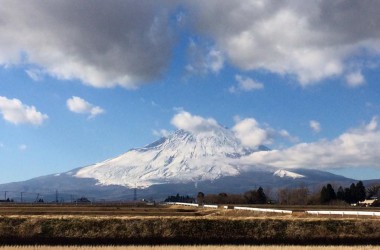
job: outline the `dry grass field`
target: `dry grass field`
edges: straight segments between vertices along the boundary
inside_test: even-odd
[[[179,246],[173,245],[175,246],[103,246],[99,247],[93,246],[86,247],[88,246],[6,246],[0,247],[0,250],[371,250],[380,249],[380,247],[374,246],[292,246],[294,245],[286,246],[204,246],[200,245],[194,246]]]
[[[66,204],[58,204],[36,203],[34,204],[0,203],[0,216],[76,216],[97,217],[101,216],[114,217],[136,217],[136,216],[151,217],[214,217],[212,216],[233,218],[237,217],[278,218],[315,218],[315,216],[305,214],[304,210],[342,210],[346,209],[353,210],[376,211],[380,211],[378,208],[338,207],[314,206],[308,207],[294,206],[275,207],[281,209],[293,210],[293,215],[286,214],[268,213],[268,214],[260,212],[237,210],[215,209],[210,209],[172,205],[173,206],[162,205],[152,206],[154,205],[120,203],[108,204],[79,204],[77,205],[68,203]],[[371,219],[380,220],[380,217],[361,217]],[[274,208],[267,205],[256,207],[269,208]],[[356,218],[356,216],[346,216],[345,214],[344,218]],[[324,216],[318,216],[321,218]]]
[[[28,204],[0,204],[0,215],[8,216],[13,215],[55,215],[92,216],[202,216],[211,214],[216,211],[206,210],[200,210],[195,208],[191,208],[178,206],[174,207],[166,206],[154,206],[138,205],[134,206],[122,204],[103,205],[99,204],[92,205],[88,204],[72,205],[74,204]]]
[[[312,216],[306,215],[300,211],[293,214],[268,214],[249,211],[239,211],[219,209],[201,209],[192,207],[174,206],[158,206],[114,204],[110,205],[90,204],[73,205],[65,204],[26,204],[22,205],[12,204],[0,205],[0,245],[35,245],[39,244],[56,245],[113,245],[154,244],[158,245],[169,244],[189,245],[194,244],[305,244],[380,244],[380,218],[372,217]],[[265,249],[277,249],[272,247]]]

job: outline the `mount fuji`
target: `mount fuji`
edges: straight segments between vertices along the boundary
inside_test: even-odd
[[[242,173],[241,166],[238,159],[255,151],[268,149],[263,146],[254,149],[243,147],[231,131],[223,128],[218,128],[220,129],[201,133],[191,133],[183,130],[179,130],[170,135],[140,149],[133,149],[118,157],[90,166],[83,168],[76,172],[75,176],[81,178],[92,178],[97,180],[100,185],[118,185],[130,187],[146,188],[155,184],[199,182],[204,181],[213,181],[222,177],[238,175]]]
[[[302,185],[312,186],[329,182],[349,184],[354,180],[326,172],[317,170],[301,169],[284,170],[268,166],[258,166],[245,163],[243,159],[250,154],[260,151],[267,151],[271,149],[261,145],[252,148],[244,146],[231,130],[218,126],[211,130],[194,132],[179,130],[144,147],[130,150],[119,156],[99,163],[62,173],[44,176],[25,181],[0,185],[0,190],[16,190],[15,192],[43,193],[47,197],[52,197],[57,189],[61,196],[85,196],[109,200],[122,199],[133,199],[133,188],[138,190],[139,198],[151,198],[158,199],[177,193],[195,195],[198,191],[214,193],[222,192],[233,193],[241,193],[258,186],[274,188]]]

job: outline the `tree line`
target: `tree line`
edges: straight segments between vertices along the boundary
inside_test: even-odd
[[[282,205],[317,205],[332,204],[341,205],[357,203],[371,197],[379,195],[380,189],[380,185],[373,185],[366,189],[361,180],[360,182],[353,183],[348,187],[344,187],[340,186],[335,190],[332,184],[328,184],[319,189],[312,192],[306,187],[301,185],[300,187],[294,188],[281,188],[274,194],[270,188],[266,189],[267,194],[261,186],[257,189],[252,189],[241,194],[231,194],[223,192],[216,194],[205,194],[199,191],[196,198],[186,195],[185,197],[178,194],[175,196],[169,196],[164,202],[186,202],[202,204],[261,204],[276,203]],[[375,203],[375,205],[380,205],[379,203]]]
[[[242,194],[228,194],[223,192],[218,194],[209,194],[205,195],[203,192],[199,192],[197,196],[197,202],[200,204],[256,204],[264,204],[268,203],[269,200],[262,187],[259,187],[257,190],[253,189],[245,192]]]
[[[339,205],[356,204],[367,199],[376,197],[379,193],[380,189],[380,185],[376,184],[371,186],[367,188],[364,186],[362,180],[356,183],[352,183],[349,187],[344,187],[340,186],[334,189],[333,185],[329,184],[325,185],[318,191],[314,192],[310,192],[307,187],[292,188],[292,189],[287,188],[279,189],[277,199],[278,203],[284,205],[321,205],[332,204]],[[376,206],[380,205],[377,201],[372,205]]]
[[[242,194],[228,194],[223,192],[218,194],[208,194],[206,195],[202,192],[198,192],[196,199],[190,196],[186,195],[187,196],[182,196],[178,194],[175,196],[169,196],[163,201],[168,202],[184,202],[191,203],[196,202],[199,204],[264,204],[268,202],[268,199],[262,187],[260,187],[256,190],[250,190]]]
[[[357,203],[366,199],[366,189],[362,182],[360,181],[356,184],[352,183],[349,187],[343,188],[341,185],[335,193],[335,191],[331,184],[327,184],[327,185],[322,187],[320,194],[320,200],[322,204],[326,204],[336,200],[340,200],[345,202],[349,204]]]

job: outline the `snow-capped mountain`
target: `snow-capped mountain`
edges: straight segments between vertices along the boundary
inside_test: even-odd
[[[282,169],[280,169],[276,171],[272,174],[275,176],[278,176],[282,178],[286,178],[286,177],[295,179],[299,178],[303,178],[306,176],[299,174],[298,174],[294,172]]]
[[[142,148],[131,150],[124,154],[118,157],[83,168],[76,172],[75,176],[81,178],[92,178],[97,180],[100,185],[119,185],[129,187],[134,187],[145,188],[155,184],[172,183],[180,183],[195,182],[209,180],[214,180],[226,176],[235,176],[242,173],[238,159],[257,150],[262,150],[266,148],[262,146],[255,149],[243,147],[240,142],[231,131],[222,127],[207,132],[191,133],[183,130],[179,130],[170,135]]]
[[[353,180],[323,171],[308,169],[292,169],[291,171],[267,166],[259,166],[248,164],[245,157],[257,151],[270,150],[264,146],[253,148],[244,147],[231,130],[219,126],[207,132],[191,132],[179,130],[166,137],[144,147],[131,150],[117,157],[92,165],[76,169],[63,173],[38,177],[30,180],[14,183],[0,184],[0,190],[14,190],[14,194],[28,194],[43,193],[45,198],[56,199],[56,192],[59,191],[61,197],[66,200],[76,196],[84,196],[107,200],[130,199],[134,198],[134,188],[138,187],[138,198],[146,198],[161,199],[177,193],[195,195],[200,191],[207,193],[241,193],[259,186],[272,189],[304,185],[312,187],[331,182],[349,185]]]

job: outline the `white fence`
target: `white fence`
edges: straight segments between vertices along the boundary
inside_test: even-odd
[[[265,209],[249,207],[241,207],[237,206],[231,207],[227,206],[223,206],[224,209],[232,208],[236,210],[243,210],[260,212],[271,213],[277,213],[288,214],[292,214],[292,211],[288,210],[270,209]],[[165,204],[172,205],[179,205],[196,207],[200,207],[209,208],[218,209],[218,205],[208,205],[206,204],[202,206],[194,203],[190,203],[174,202],[168,202]]]
[[[218,205],[203,205],[204,208],[212,208],[217,209],[218,207]]]
[[[202,205],[204,206],[195,203],[191,203],[175,202],[166,202],[167,205],[179,205],[188,206],[197,207],[212,208],[217,209],[218,207],[218,205]]]
[[[306,214],[319,215],[339,215],[343,216],[345,215],[364,216],[380,216],[380,212],[362,211],[305,211]]]
[[[237,210],[244,210],[260,212],[273,213],[292,214],[292,211],[288,210],[271,209],[265,209],[249,207],[241,207],[235,206],[234,209]]]
[[[326,211],[320,210],[322,211],[305,211],[306,214],[315,215],[338,215],[342,216],[346,215],[355,216],[380,216],[380,212],[364,211]],[[254,211],[257,212],[272,213],[291,214],[294,213],[290,210],[268,209],[250,207],[246,207],[234,206],[233,209],[238,210]],[[179,205],[196,207],[200,207],[218,209],[218,205],[199,205],[195,203],[170,202],[165,203],[171,205]],[[230,207],[228,206],[224,206],[221,208],[227,209]]]
[[[166,204],[171,205],[181,205],[186,206],[199,207],[199,205],[195,203],[190,203],[174,202],[166,202]]]

